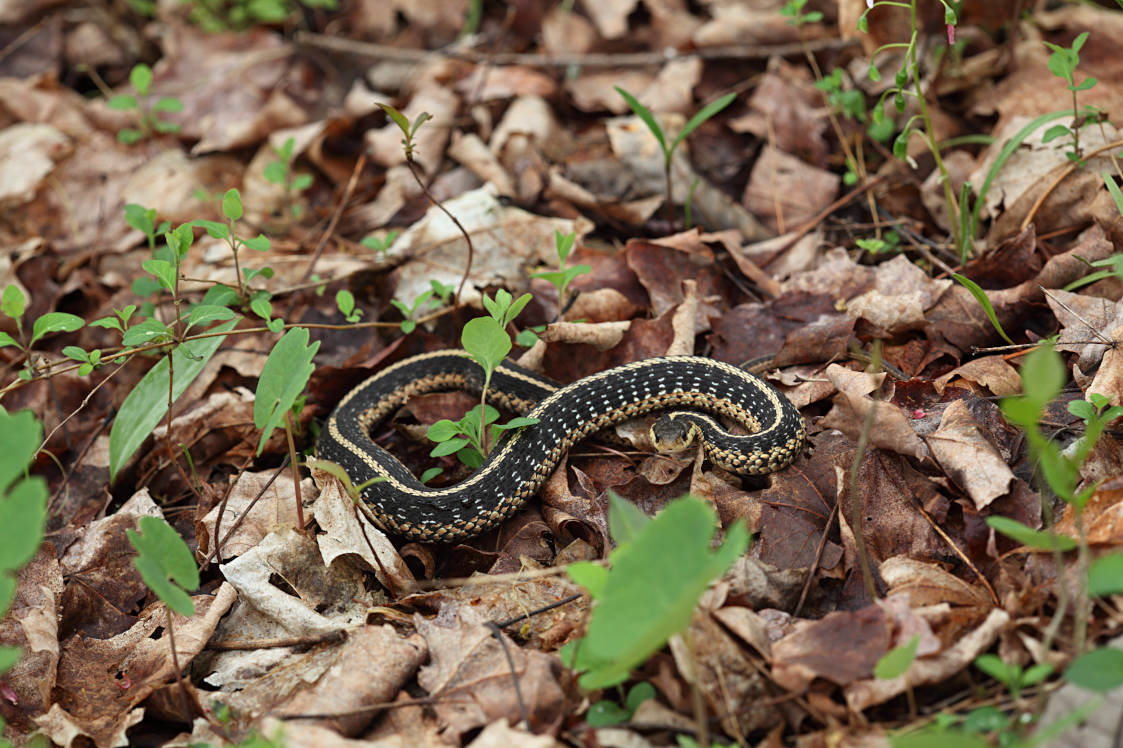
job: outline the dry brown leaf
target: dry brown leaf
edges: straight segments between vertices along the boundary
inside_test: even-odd
[[[815,678],[823,678],[839,686],[845,686],[871,676],[876,663],[888,650],[891,644],[889,619],[878,605],[870,605],[860,610],[830,613],[821,620],[797,623],[794,631],[772,644],[772,676],[777,683],[790,691],[803,692]]]
[[[879,387],[885,375],[871,375],[854,372],[836,364],[830,364],[825,373],[840,393],[834,399],[834,408],[819,423],[826,428],[836,428],[857,441],[871,410],[873,414],[869,435],[869,444],[874,447],[924,460],[928,453],[927,448],[911,426],[906,416],[900,408],[888,402],[870,399],[869,395]]]
[[[603,39],[615,39],[624,35],[627,31],[627,19],[637,5],[637,0],[582,0],[581,4]]]
[[[742,203],[747,210],[761,218],[767,227],[781,233],[806,222],[828,205],[836,198],[841,183],[839,175],[810,165],[769,144],[763,150],[754,165],[742,197]]]
[[[509,197],[515,196],[515,187],[512,179],[489,148],[477,135],[471,133],[465,134],[458,132],[453,135],[453,140],[448,152],[449,156],[465,166],[484,182],[494,183],[499,194]]]
[[[56,699],[47,715],[35,721],[53,741],[68,746],[79,735],[86,735],[98,746],[127,745],[126,730],[141,719],[144,710],[134,708],[173,677],[174,670],[166,628],[168,612],[161,602],[145,608],[136,624],[127,631],[107,639],[74,637],[64,642],[59,662]],[[179,666],[186,668],[207,642],[219,621],[238,596],[230,585],[222,585],[214,596],[205,595],[193,596],[196,615],[187,620],[175,614],[175,637]]]
[[[5,721],[5,737],[18,739],[36,729],[31,720],[46,713],[51,706],[60,649],[58,628],[64,584],[58,561],[51,544],[44,544],[34,558],[19,571],[16,593],[5,616],[0,622],[0,644],[22,648],[23,654],[15,665],[4,673],[5,697],[0,703],[0,716]]]
[[[993,394],[1000,397],[1015,395],[1021,393],[1021,381],[1017,371],[1001,356],[985,356],[971,360],[932,381],[937,392],[942,394],[949,382],[958,377],[974,382],[985,387]]]
[[[587,221],[542,217],[497,201],[497,189],[490,184],[444,202],[444,208],[452,213],[471,236],[475,250],[471,275],[461,297],[462,302],[479,303],[480,289],[498,285],[509,289],[517,295],[525,287],[528,268],[556,262],[555,232],[576,233],[579,238],[591,228]],[[434,280],[457,287],[462,277],[467,248],[462,235],[441,210],[432,207],[422,219],[403,232],[387,252],[387,257],[409,260],[400,270],[396,297],[410,303],[422,293],[430,290],[430,281]]]
[[[364,511],[357,511],[356,506],[344,489],[340,481],[318,470],[313,470],[313,476],[323,487],[313,507],[313,514],[322,532],[317,538],[324,564],[330,567],[339,556],[355,555],[368,570],[375,574],[383,586],[399,595],[409,592],[415,585],[415,580],[409,568],[384,533],[372,524]]]
[[[450,607],[433,621],[415,615],[415,627],[429,645],[430,664],[421,669],[417,682],[436,702],[433,708],[443,725],[443,735],[454,740],[466,731],[503,718],[515,723],[522,719],[515,690],[517,684],[531,723],[529,728],[536,733],[554,732],[571,708],[559,682],[560,664],[556,658],[536,651],[520,648],[501,633],[502,645],[486,626],[461,621]],[[512,659],[510,666],[504,652]]]
[[[294,527],[296,523],[295,498],[292,481],[287,476],[275,477],[275,471],[257,473],[246,471],[237,476],[224,504],[217,505],[195,524],[199,554],[209,558],[214,552],[215,531],[220,509],[224,509],[218,528],[223,537],[220,561],[225,561],[243,554],[258,544],[266,535],[277,529]],[[311,480],[305,479],[302,483],[302,494],[307,497],[315,493]]]
[[[735,738],[744,736],[755,730],[770,727],[783,721],[783,713],[768,699],[769,691],[768,681],[746,652],[709,613],[699,611],[692,619],[689,631],[693,652],[688,651],[682,635],[671,636],[670,649],[678,669],[686,681],[697,687],[705,699],[708,712],[718,716],[725,734]]]
[[[924,439],[933,456],[948,475],[968,493],[977,510],[982,510],[999,497],[1006,494],[1014,475],[1003,458],[982,433],[963,400],[955,400],[945,409],[938,429]]]
[[[10,208],[31,201],[43,180],[53,169],[57,161],[67,156],[70,150],[70,139],[63,133],[49,124],[19,123],[0,130],[0,207]]]
[[[916,659],[905,674],[895,679],[870,679],[849,683],[844,689],[847,704],[852,710],[860,711],[870,706],[883,703],[911,688],[943,681],[969,666],[978,655],[989,649],[1010,620],[1009,615],[1001,609],[994,609],[978,627],[958,639],[953,645],[934,657]]]

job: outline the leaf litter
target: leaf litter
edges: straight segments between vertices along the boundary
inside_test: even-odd
[[[50,434],[32,470],[50,481],[48,541],[22,571],[0,640],[25,652],[0,683],[5,735],[20,744],[37,730],[58,745],[182,744],[282,734],[289,745],[669,745],[700,727],[724,744],[883,740],[891,731],[991,704],[1018,711],[1027,703],[979,680],[975,657],[996,651],[1008,665],[1063,667],[1073,655],[1074,619],[1062,615],[1084,560],[1018,545],[986,524],[996,516],[1086,539],[1095,557],[1123,546],[1123,453],[1111,426],[1079,468],[1090,495],[1080,516],[1045,489],[1021,433],[1002,417],[996,401],[1021,392],[1019,351],[1004,347],[982,304],[951,272],[971,278],[1013,339],[1033,344],[1055,333],[1073,382],[1041,420],[1063,447],[1078,440],[1085,426],[1063,404],[1095,395],[1123,406],[1119,273],[1078,281],[1117,259],[1123,220],[1102,173],[1118,182],[1121,12],[1082,4],[1016,16],[1016,3],[965,4],[950,48],[940,13],[921,16],[922,83],[953,191],[981,200],[974,255],[963,263],[945,239],[955,230],[939,169],[917,136],[904,142],[908,163],[867,134],[871,105],[891,84],[867,77],[875,46],[908,38],[908,15],[886,7],[871,12],[868,36],[854,30],[866,2],[811,3],[824,17],[796,29],[776,4],[580,3],[576,11],[515,2],[506,17],[485,5],[480,34],[456,42],[469,3],[291,3],[287,21],[209,34],[187,19],[194,2],[158,3],[151,25],[132,2],[79,17],[67,3],[0,3],[8,48],[0,60],[0,273],[30,301],[23,323],[60,311],[91,321],[151,301],[137,316],[170,318],[169,298],[134,284],[152,253],[145,232],[125,220],[126,203],[155,209],[158,222],[223,221],[222,194],[241,189],[248,235],[268,234],[268,251],[239,250],[199,232],[181,268],[182,293],[193,302],[248,268],[275,317],[309,325],[322,346],[296,438],[302,448],[343,393],[372,370],[415,353],[458,346],[460,327],[498,287],[535,296],[515,325],[540,331],[523,362],[562,382],[667,351],[696,352],[738,365],[774,353],[770,379],[798,406],[810,426],[809,447],[787,471],[743,483],[687,454],[651,455],[645,426],[626,425],[571,452],[534,501],[503,527],[455,548],[400,543],[358,511],[337,479],[317,469],[300,484],[309,526],[294,529],[296,492],[280,465],[288,449],[278,429],[258,457],[251,391],[274,341],[265,331],[227,337],[210,360],[176,358],[177,375],[197,376],[166,416],[153,410],[125,454],[108,436],[152,359],[113,363],[118,338],[92,325],[4,348],[3,407],[33,409]],[[592,724],[597,700],[624,701],[624,690],[583,691],[558,650],[582,637],[595,604],[561,570],[612,553],[608,491],[654,515],[687,491],[714,507],[723,538],[744,521],[755,540],[703,597],[683,633],[632,670],[626,684],[650,683],[656,694],[617,727]],[[144,516],[164,516],[187,541],[203,571],[192,618],[172,614],[143,584],[124,536]],[[1071,143],[1025,124],[1070,103],[1043,41],[1064,46],[1088,30],[1075,79],[1096,78],[1079,103],[1103,108],[1079,130],[1085,163],[1064,156]],[[417,473],[435,465],[457,476],[456,460],[428,458],[423,426],[456,413],[455,398],[431,397],[405,410],[374,435]],[[149,102],[175,96],[182,106],[160,115],[179,128],[126,146],[116,136],[136,115],[106,105],[112,94],[132,94],[128,71],[141,60],[153,66]],[[672,134],[705,104],[735,90],[739,100],[697,129],[669,160],[614,87],[632,92]],[[554,232],[576,234],[574,301],[531,273],[555,263]],[[463,309],[426,305],[407,335],[395,306],[465,277]],[[418,133],[414,174],[380,102],[433,117]],[[1117,599],[1105,597],[1088,618],[1088,639],[1102,643],[1118,630]],[[897,678],[874,678],[877,662],[916,637],[917,659]],[[92,374],[61,373],[66,345],[106,354]],[[1045,711],[1045,725],[1082,706],[1066,684]],[[312,175],[300,189],[268,178],[292,138],[282,173]],[[343,327],[335,291],[352,292],[361,322]],[[475,258],[465,276],[468,245],[429,194],[466,226]],[[883,73],[895,69],[891,51],[873,58]],[[263,328],[267,321],[249,313],[239,326]],[[2,331],[25,341],[9,313]],[[322,32],[356,45],[341,53]],[[816,83],[837,70],[841,88]]]

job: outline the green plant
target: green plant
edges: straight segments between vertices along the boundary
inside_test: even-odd
[[[587,724],[592,727],[605,727],[625,722],[633,716],[641,703],[656,696],[655,688],[647,681],[634,684],[628,691],[622,706],[613,701],[607,700],[601,700],[590,705],[586,717]]]
[[[397,299],[391,299],[391,303],[401,314],[403,319],[399,327],[404,334],[410,334],[416,329],[417,323],[416,317],[419,312],[431,309],[438,305],[439,301],[433,298],[435,292],[431,289],[421,293],[410,305]]]
[[[982,654],[975,659],[974,664],[980,670],[1002,683],[1015,699],[1020,697],[1022,690],[1040,683],[1053,673],[1054,669],[1050,664],[1038,664],[1025,668],[1015,663],[1005,663],[998,655],[988,654]]]
[[[208,32],[218,32],[232,30],[243,30],[258,24],[273,24],[285,22],[297,6],[294,0],[180,0],[181,4],[189,5],[188,17],[191,22]],[[305,7],[332,10],[337,9],[339,5],[338,0],[300,0]]]
[[[107,103],[112,110],[135,110],[138,120],[138,127],[121,129],[117,134],[117,139],[124,144],[132,144],[156,134],[176,133],[180,130],[180,125],[160,119],[160,113],[183,111],[183,102],[177,98],[164,96],[158,98],[150,106],[148,102],[152,77],[151,67],[143,63],[139,63],[131,69],[129,79],[136,95],[120,94],[111,98]]]
[[[354,296],[349,290],[341,289],[336,294],[336,299],[337,307],[346,320],[351,323],[357,323],[363,314],[363,309],[356,308]]]
[[[1111,277],[1123,279],[1123,253],[1114,253],[1110,257],[1088,263],[1091,268],[1105,268],[1097,270],[1065,286],[1065,291],[1072,291],[1100,280]],[[1119,213],[1123,217],[1123,193],[1109,173],[1103,171],[1101,175]]]
[[[379,237],[373,234],[363,238],[360,242],[361,245],[380,253],[385,253],[401,233],[396,230],[391,230],[383,237]]]
[[[20,379],[29,380],[36,372],[36,365],[31,356],[31,349],[34,344],[46,335],[56,332],[71,332],[82,328],[85,323],[79,316],[60,312],[50,312],[39,317],[33,323],[30,338],[27,338],[23,325],[23,316],[27,307],[27,300],[21,289],[14,284],[8,284],[0,297],[0,311],[16,323],[18,340],[6,332],[0,331],[0,347],[15,346],[21,350],[26,360],[24,366],[19,373]]]
[[[1001,410],[1005,418],[1025,432],[1032,456],[1037,462],[1045,482],[1058,498],[1070,505],[1079,537],[1076,541],[1048,530],[1036,531],[1005,517],[988,517],[987,522],[991,527],[1030,547],[1053,551],[1058,557],[1061,552],[1075,548],[1079,553],[1078,564],[1086,580],[1089,566],[1088,546],[1083,523],[1083,508],[1099,486],[1093,482],[1078,491],[1080,469],[1109,422],[1123,415],[1121,406],[1107,407],[1107,399],[1093,393],[1088,401],[1075,401],[1069,405],[1069,411],[1085,422],[1085,434],[1067,450],[1063,450],[1043,433],[1039,426],[1047,406],[1060,392],[1066,380],[1064,364],[1050,342],[1045,342],[1027,356],[1021,371],[1023,395],[1002,399]],[[1077,585],[1075,648],[1078,653],[1083,651],[1086,633],[1087,585]],[[1065,586],[1060,584],[1057,591],[1061,599],[1056,621],[1060,620],[1067,605]],[[1048,501],[1042,500],[1042,507],[1048,521],[1051,516]]]
[[[222,210],[227,223],[199,219],[191,224],[203,227],[211,237],[225,240],[232,250],[237,286],[236,294],[241,303],[247,303],[252,311],[265,320],[270,330],[278,333],[283,326],[283,320],[272,319],[271,296],[268,292],[261,290],[251,292],[246,285],[257,276],[268,278],[273,276],[273,270],[268,267],[257,269],[241,269],[239,261],[239,249],[243,247],[262,252],[267,251],[271,245],[270,240],[262,234],[254,238],[246,239],[239,237],[235,232],[235,222],[245,214],[239,191],[233,187],[222,196]]]
[[[556,254],[558,258],[557,270],[535,272],[530,277],[545,279],[553,285],[557,291],[559,309],[565,309],[569,300],[567,294],[569,284],[578,276],[590,272],[592,268],[587,264],[581,264],[566,268],[566,262],[575,244],[576,236],[575,232],[565,235],[556,230],[555,235]]]
[[[952,277],[969,291],[982,308],[988,319],[992,325],[1002,338],[1008,343],[1014,345],[1013,341],[1005,331],[998,319],[996,312],[991,301],[982,288],[976,283],[965,276],[953,272]]]
[[[1067,136],[1071,139],[1072,149],[1064,154],[1071,160],[1078,163],[1082,163],[1082,151],[1079,138],[1080,130],[1089,123],[1102,120],[1103,112],[1087,105],[1082,112],[1078,107],[1077,93],[1091,89],[1098,83],[1095,77],[1086,77],[1080,84],[1075,83],[1075,72],[1079,62],[1079,53],[1090,33],[1086,31],[1078,35],[1073,41],[1071,47],[1065,48],[1049,42],[1043,42],[1052,52],[1048,60],[1048,68],[1053,75],[1065,81],[1072,96],[1072,121],[1070,125],[1056,125],[1050,128],[1043,134],[1042,142],[1048,142],[1056,138]]]
[[[468,250],[464,272],[457,287],[453,301],[454,308],[459,308],[460,295],[470,275],[474,256],[474,246],[471,236],[458,219],[433,196],[426,181],[422,179],[418,165],[414,157],[416,148],[414,139],[421,126],[432,117],[428,112],[421,112],[412,123],[402,113],[392,106],[380,103],[378,105],[387,115],[403,134],[402,145],[406,164],[416,182],[429,201],[450,219],[464,238]]]
[[[611,570],[593,562],[579,562],[568,567],[569,577],[587,589],[596,602],[583,639],[567,644],[561,652],[563,662],[582,674],[579,680],[581,687],[589,690],[614,686],[626,680],[631,670],[661,648],[671,636],[685,631],[700,597],[710,582],[724,572],[748,547],[749,535],[744,523],[736,523],[726,528],[724,543],[714,551],[711,544],[717,523],[716,512],[706,503],[689,495],[671,502],[654,519],[611,493],[609,523],[616,548],[610,556]]]
[[[857,238],[854,243],[860,248],[874,255],[886,254],[893,254],[900,251],[900,238],[896,231],[892,230],[887,230],[880,238],[876,237],[872,238]]]
[[[285,193],[285,204],[294,218],[298,218],[302,214],[303,207],[296,199],[297,195],[310,187],[313,181],[312,175],[307,173],[294,174],[292,168],[295,139],[290,136],[280,148],[273,147],[277,159],[266,164],[263,173],[265,179],[271,183],[283,186]]]
[[[803,9],[808,0],[790,0],[779,10],[780,14],[789,17],[788,24],[796,27],[811,23],[816,23],[822,20],[823,14],[818,11],[810,11],[804,14]]]
[[[259,456],[276,426],[283,424],[286,434],[290,459],[289,463],[294,485],[298,529],[304,527],[303,507],[301,499],[299,461],[293,436],[295,429],[294,418],[298,418],[304,404],[302,393],[315,367],[311,362],[320,345],[320,340],[309,344],[309,330],[303,327],[294,327],[286,332],[273,347],[260,375],[254,399],[254,424],[262,431],[257,452]]]
[[[46,482],[41,476],[28,476],[28,469],[42,441],[42,426],[36,416],[28,410],[10,414],[0,405],[0,620],[7,614],[17,591],[17,572],[37,554],[44,535],[48,492]],[[19,661],[22,652],[20,647],[0,646],[0,677]]]
[[[664,159],[665,195],[665,207],[668,225],[674,227],[674,207],[671,174],[672,159],[675,150],[693,131],[732,103],[737,95],[733,93],[727,94],[709,103],[692,117],[669,145],[661,126],[653,114],[631,94],[617,85],[615,89],[625,101],[636,116],[644,122],[656,140],[662,152]]]
[[[896,111],[903,113],[906,107],[906,96],[912,96],[917,103],[919,111],[908,120],[892,144],[894,156],[916,167],[908,153],[908,140],[913,133],[919,134],[933,156],[940,174],[946,203],[953,227],[953,237],[962,262],[966,262],[969,250],[962,226],[961,205],[952,188],[949,173],[943,159],[939,145],[934,138],[934,130],[924,91],[918,57],[920,25],[916,0],[901,2],[897,0],[879,0],[867,3],[868,7],[859,19],[858,29],[868,34],[868,15],[875,7],[890,6],[908,8],[910,15],[910,41],[884,44],[874,52],[897,48],[906,50],[902,64],[895,76],[894,84],[884,92],[873,111],[873,122],[878,123],[885,121],[884,104],[886,99],[892,97]],[[957,22],[960,3],[953,3],[948,0],[941,0],[950,37]],[[881,73],[871,60],[868,74],[871,80],[880,81]]]
[[[156,239],[170,228],[170,222],[165,219],[158,226],[155,221],[156,217],[156,209],[146,209],[142,206],[137,204],[125,204],[124,209],[126,223],[131,227],[145,234],[150,250],[156,250]]]
[[[457,422],[446,419],[439,420],[428,429],[427,437],[438,444],[431,452],[431,457],[456,453],[459,459],[470,467],[479,467],[490,450],[488,446],[496,440],[502,431],[518,428],[537,423],[537,419],[518,417],[505,424],[497,424],[499,413],[485,403],[493,373],[509,353],[513,344],[506,328],[522,310],[532,297],[527,293],[515,300],[505,289],[499,289],[494,299],[484,295],[483,303],[490,316],[473,319],[466,323],[461,334],[462,346],[484,371],[484,382],[481,390],[480,403]]]

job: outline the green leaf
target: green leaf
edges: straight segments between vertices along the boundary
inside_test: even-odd
[[[162,287],[168,290],[174,290],[176,283],[176,270],[173,264],[163,260],[153,259],[149,259],[142,262],[142,268],[154,276]]]
[[[182,111],[184,107],[183,103],[180,99],[173,97],[160,97],[151,108],[153,112],[178,112]]]
[[[127,93],[118,93],[116,96],[111,98],[106,102],[106,106],[117,111],[124,111],[128,109],[137,109],[137,98]]]
[[[157,561],[148,556],[140,555],[133,559],[133,563],[140,573],[143,581],[149,589],[173,611],[185,617],[193,616],[195,611],[194,604],[187,592],[169,581]],[[126,530],[130,542],[137,536],[133,530]]]
[[[82,348],[78,346],[65,346],[62,350],[62,354],[69,359],[80,362],[89,362],[89,354]]]
[[[0,331],[0,348],[8,346],[13,346],[22,347],[9,333]]]
[[[355,302],[353,294],[348,290],[342,289],[336,292],[336,301],[339,311],[345,316],[350,315],[355,307]]]
[[[632,503],[623,499],[611,489],[608,494],[609,502],[609,525],[612,537],[618,546],[624,546],[632,542],[651,521],[647,515]]]
[[[149,557],[156,562],[167,577],[186,589],[196,589],[200,583],[198,571],[194,558],[189,548],[177,531],[162,518],[144,514],[139,520],[139,533],[134,532],[128,535],[130,542],[140,555]]]
[[[1049,342],[1044,342],[1026,356],[1020,372],[1025,397],[1042,407],[1059,395],[1067,379],[1066,372],[1062,359]]]
[[[439,457],[457,453],[459,451],[469,444],[469,439],[462,437],[455,437],[440,441],[430,452],[430,457]]]
[[[405,136],[410,134],[410,126],[408,121],[404,115],[398,110],[392,106],[387,104],[380,103],[376,104],[382,109],[399,128]]]
[[[0,492],[5,491],[17,477],[23,475],[36,452],[43,437],[42,425],[32,411],[24,410],[11,414],[0,405]]]
[[[2,675],[15,666],[22,656],[22,649],[18,646],[0,646],[0,675]]]
[[[43,315],[35,321],[29,347],[45,335],[56,332],[70,332],[80,329],[85,324],[82,318],[72,314],[57,312],[52,312]]]
[[[300,192],[309,188],[313,183],[313,178],[312,174],[302,173],[295,176],[292,181],[291,188],[293,191]]]
[[[1123,193],[1108,172],[1102,172],[1101,175],[1120,215],[1123,215]]]
[[[456,423],[448,419],[441,419],[432,424],[428,429],[426,434],[427,438],[435,442],[443,442],[448,440],[461,433]]]
[[[420,482],[424,484],[428,482],[443,472],[443,469],[439,467],[433,467],[424,471],[419,478]]]
[[[143,63],[139,63],[132,68],[130,75],[130,82],[133,87],[143,95],[147,95],[152,79],[152,72],[150,67]]]
[[[269,239],[260,233],[257,237],[250,239],[243,240],[243,244],[251,250],[260,251],[266,251],[270,249],[271,243]]]
[[[33,558],[43,539],[48,493],[45,480],[40,476],[32,476],[17,483],[0,502],[0,570],[17,570]],[[33,450],[38,446],[37,442],[31,445]]]
[[[244,211],[239,191],[235,188],[230,188],[224,195],[222,199],[222,207],[223,215],[228,219],[232,221],[236,221],[242,218]]]
[[[726,569],[748,547],[748,532],[741,522],[727,528],[725,543],[715,552],[709,548],[716,526],[716,515],[709,505],[690,496],[671,502],[629,545],[619,547],[612,555],[613,565],[588,625],[587,634],[576,651],[576,668],[588,671],[580,679],[580,685],[587,689],[603,688],[620,683],[627,678],[630,670],[663,646],[670,636],[686,628],[699,598],[709,583]]]
[[[1104,693],[1114,690],[1123,684],[1123,650],[1109,647],[1103,647],[1084,654],[1074,660],[1065,671],[1065,679],[1078,687],[1097,692]]]
[[[153,318],[149,318],[127,329],[122,338],[122,343],[127,347],[135,347],[156,342],[163,342],[171,337],[169,328],[158,320]]]
[[[1042,143],[1047,143],[1060,137],[1064,137],[1070,135],[1071,132],[1068,126],[1064,125],[1055,125],[1048,128],[1041,136]]]
[[[106,103],[109,109],[121,111],[138,108],[138,104],[137,100],[134,96],[127,94],[121,94],[111,97]]]
[[[736,94],[731,92],[711,102],[693,116],[679,133],[670,146],[672,151],[687,137],[702,124],[725,108],[735,100]]]
[[[629,690],[625,705],[630,715],[635,713],[642,702],[656,698],[656,692],[654,687],[650,682],[644,681],[635,685]]]
[[[189,330],[193,327],[198,326],[205,326],[217,321],[224,321],[232,319],[235,315],[234,311],[224,306],[217,305],[199,304],[191,309],[185,330]]]
[[[511,339],[497,321],[490,317],[480,317],[468,321],[462,330],[461,341],[464,348],[484,369],[490,373],[501,363],[510,351],[512,346]]]
[[[920,639],[920,635],[915,635],[906,643],[893,648],[878,660],[874,669],[874,674],[877,679],[890,680],[902,676],[909,668],[915,660]]]
[[[169,360],[165,356],[134,386],[122,404],[111,430],[109,453],[111,482],[125,463],[150,434],[167,412],[169,384]],[[224,339],[221,335],[186,342],[171,353],[174,369],[174,379],[172,383],[172,400],[178,398],[203,369]],[[213,332],[225,332],[233,329],[238,323],[237,318],[217,327]]]
[[[281,161],[274,161],[267,164],[262,172],[266,180],[274,184],[283,184],[287,176],[288,169],[287,164]]]
[[[987,524],[995,530],[1027,547],[1039,550],[1051,551],[1057,549],[1065,552],[1076,548],[1076,541],[1070,537],[1045,531],[1034,530],[1014,520],[999,516],[986,517]]]
[[[583,561],[571,564],[566,571],[569,577],[576,583],[585,588],[593,599],[598,599],[602,597],[609,570],[603,566],[592,562]]]
[[[1014,344],[1012,340],[1003,329],[998,319],[992,303],[989,298],[980,286],[970,279],[960,274],[952,273],[953,278],[967,289],[980,305],[992,325],[1002,338],[1012,345]]]
[[[202,227],[212,238],[221,239],[227,239],[230,235],[230,230],[227,224],[209,220],[201,219],[196,219],[192,224]]]
[[[668,147],[661,127],[652,113],[631,94],[618,86],[614,86],[615,90],[620,94],[636,116],[644,122],[657,141],[664,155],[665,159],[669,160],[671,156],[671,151]]]
[[[314,368],[312,360],[320,345],[320,340],[309,345],[309,332],[307,328],[296,327],[291,329],[276,343],[267,360],[260,376],[255,396],[254,411],[254,423],[262,432],[257,451],[259,456],[273,431],[282,421],[285,413],[290,411],[296,399],[304,389]]]
[[[623,723],[628,720],[631,716],[627,710],[612,702],[603,700],[591,704],[586,714],[586,723],[591,727],[606,727]]]
[[[1094,596],[1102,596],[1123,594],[1123,554],[1113,553],[1100,557],[1091,563],[1088,570],[1088,594]]]
[[[125,128],[117,132],[117,138],[119,142],[129,145],[139,142],[144,136],[142,132],[138,130],[130,128]]]
[[[2,296],[0,296],[0,311],[12,319],[17,320],[22,317],[26,309],[26,298],[21,289],[16,284],[8,284],[4,289]]]

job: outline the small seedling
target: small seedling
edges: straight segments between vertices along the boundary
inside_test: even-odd
[[[1086,77],[1078,85],[1075,81],[1076,68],[1079,64],[1079,52],[1090,35],[1086,30],[1077,36],[1070,47],[1066,48],[1047,42],[1043,42],[1052,52],[1048,60],[1048,68],[1053,75],[1065,81],[1072,96],[1072,113],[1073,119],[1070,125],[1056,125],[1049,128],[1042,136],[1043,143],[1065,136],[1069,136],[1072,148],[1064,154],[1071,161],[1082,163],[1082,151],[1079,138],[1080,130],[1089,123],[1103,120],[1103,112],[1087,106],[1082,112],[1078,108],[1077,93],[1091,89],[1098,83],[1095,77]]]
[[[380,253],[386,252],[398,237],[400,233],[396,230],[391,230],[383,237],[379,237],[373,234],[363,238],[360,242],[362,246]]]
[[[807,0],[789,0],[779,11],[782,16],[789,16],[788,25],[798,27],[807,24],[820,22],[823,18],[823,14],[818,11],[811,11],[804,13],[803,8],[807,5]]]
[[[416,316],[421,312],[431,309],[439,304],[439,300],[432,298],[435,294],[431,289],[423,292],[409,305],[397,299],[392,299],[391,303],[401,314],[403,319],[399,326],[403,334],[410,334],[417,328]]]
[[[188,17],[191,22],[210,33],[229,31],[242,31],[259,24],[279,24],[287,21],[297,6],[294,0],[180,0],[181,4],[189,5]],[[335,10],[339,5],[338,0],[300,0],[305,7]]]
[[[565,309],[569,301],[567,293],[569,284],[578,276],[590,272],[592,268],[587,264],[582,264],[567,268],[566,265],[567,259],[573,249],[576,238],[575,232],[564,235],[555,229],[555,241],[558,264],[556,270],[539,272],[532,274],[531,278],[542,278],[553,284],[557,291],[559,309]]]
[[[156,217],[156,209],[146,209],[140,205],[131,203],[124,206],[125,220],[129,226],[145,234],[150,250],[155,250],[157,237],[170,229],[170,222],[166,220],[157,225],[155,221]]]
[[[349,290],[342,289],[336,293],[336,300],[337,306],[340,312],[349,323],[357,323],[363,314],[363,309],[356,308],[354,296]]]
[[[900,251],[900,238],[896,231],[890,230],[884,233],[881,238],[859,238],[854,241],[857,246],[873,255],[884,255],[893,254]]]
[[[668,225],[674,226],[674,207],[671,174],[672,158],[676,149],[693,131],[732,103],[737,95],[733,93],[727,94],[705,106],[692,117],[669,145],[660,124],[652,113],[631,94],[617,85],[615,89],[624,99],[635,115],[645,123],[659,145],[664,157],[665,195],[665,207]]]
[[[138,127],[121,129],[117,134],[117,139],[124,144],[133,144],[156,134],[176,133],[181,129],[178,124],[160,119],[160,113],[183,111],[183,102],[175,97],[162,96],[149,106],[148,102],[152,77],[152,69],[144,63],[139,63],[132,68],[129,78],[136,95],[120,94],[111,98],[107,103],[112,110],[135,110],[138,120]]]
[[[38,317],[33,324],[30,339],[26,337],[23,325],[23,316],[27,307],[27,300],[21,289],[14,284],[8,284],[0,297],[0,311],[16,323],[18,340],[6,332],[0,330],[0,347],[14,346],[20,349],[26,357],[25,366],[19,373],[19,377],[24,380],[30,380],[35,373],[35,365],[29,352],[36,342],[45,336],[57,332],[72,332],[81,328],[86,324],[82,318],[71,314],[59,312],[51,312]]]
[[[235,222],[243,217],[244,210],[239,191],[233,187],[222,196],[222,212],[228,223],[205,220],[197,220],[192,224],[203,227],[211,237],[225,240],[231,249],[234,261],[238,298],[249,304],[252,310],[268,322],[272,330],[275,326],[267,307],[270,295],[265,292],[248,293],[245,284],[258,275],[268,278],[273,276],[273,269],[267,268],[242,270],[239,263],[239,249],[243,247],[262,252],[269,250],[271,245],[270,240],[262,234],[250,239],[240,238],[235,232]]]
[[[294,218],[298,218],[302,214],[303,206],[295,199],[299,193],[309,188],[313,181],[312,175],[307,173],[294,174],[292,170],[293,154],[295,139],[290,136],[280,148],[273,148],[277,158],[266,165],[263,172],[265,179],[271,183],[282,186],[285,191],[285,204]]]
[[[655,698],[656,694],[655,689],[649,682],[644,681],[634,685],[629,689],[623,706],[608,700],[601,700],[590,705],[586,717],[586,722],[591,727],[605,727],[623,723],[629,720],[644,701]]]

